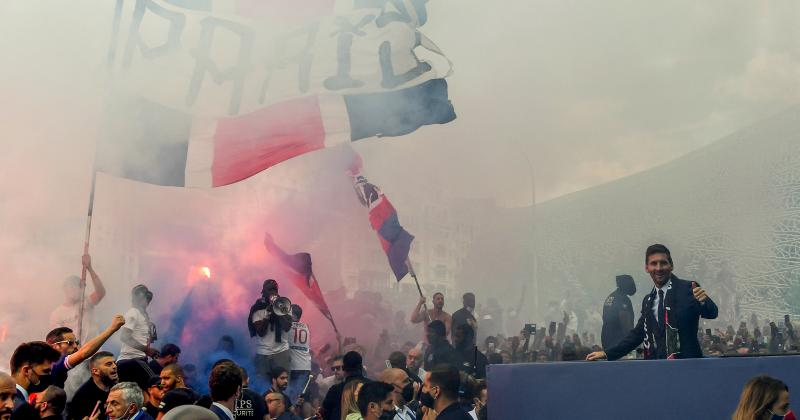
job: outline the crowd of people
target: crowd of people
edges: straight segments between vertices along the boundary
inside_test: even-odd
[[[519,334],[506,335],[504,325],[489,309],[478,316],[475,293],[462,294],[462,307],[451,314],[444,309],[445,295],[433,294],[430,309],[422,296],[408,315],[374,299],[368,307],[395,315],[391,329],[372,324],[372,331],[382,330],[375,341],[361,343],[354,337],[312,344],[312,329],[303,320],[303,308],[281,297],[277,280],[266,279],[246,319],[251,351],[236,350],[235,339],[225,331],[203,339],[216,342],[216,349],[199,360],[182,360],[180,343],[166,343],[156,349],[157,329],[147,310],[155,295],[145,284],[131,289],[131,308],[123,315],[116,315],[102,332],[81,324],[92,325],[92,309],[102,300],[106,290],[86,254],[82,261],[93,282],[94,292],[81,303],[82,290],[74,277],[64,282],[65,303],[52,312],[53,329],[41,340],[21,343],[10,358],[10,374],[0,373],[0,419],[66,418],[70,420],[192,418],[245,419],[402,420],[488,419],[487,366],[498,364],[580,361],[604,356],[615,340],[629,340],[612,358],[662,358],[667,355],[647,354],[646,344],[631,352],[642,340],[632,325],[630,276],[618,276],[618,290],[605,302],[611,316],[604,327],[600,344],[593,332],[572,330],[572,315],[564,311],[562,319],[538,326],[534,324],[505,325],[519,328]],[[778,324],[751,317],[751,330],[744,321],[738,328],[697,330],[697,339],[706,355],[796,352],[797,338],[789,316]],[[687,297],[713,319],[716,308],[698,285],[658,272],[663,289],[676,296],[685,284]],[[663,311],[650,294],[642,305],[653,308],[656,327]],[[672,264],[668,251],[662,245],[652,253],[663,264]],[[121,345],[116,355],[105,345],[115,335]],[[747,386],[773,385],[775,383],[764,380]],[[606,325],[622,330],[614,334]]]

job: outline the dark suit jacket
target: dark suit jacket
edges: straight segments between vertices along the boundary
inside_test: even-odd
[[[223,410],[218,407],[214,405],[212,405],[210,409],[215,414],[216,414],[219,419],[220,420],[231,420],[228,416]]]
[[[141,411],[135,419],[136,420],[154,420],[152,416],[148,413],[145,411]]]
[[[691,281],[681,280],[673,275],[671,282],[671,287],[666,294],[664,306],[670,326],[678,330],[680,346],[680,352],[677,358],[698,358],[703,356],[697,336],[699,322],[699,318],[714,319],[718,316],[718,309],[715,303],[709,298],[702,304],[693,297]],[[665,328],[661,329],[652,311],[653,302],[657,295],[655,287],[643,300],[640,317],[636,325],[620,343],[605,351],[609,360],[615,360],[625,355],[644,342],[644,359],[664,359],[669,356],[666,349]]]

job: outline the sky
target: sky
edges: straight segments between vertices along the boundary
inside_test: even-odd
[[[500,2],[468,2],[452,0],[432,0],[428,3],[429,21],[421,30],[436,42],[455,66],[448,83],[458,119],[448,125],[427,127],[402,138],[362,140],[355,148],[370,158],[370,175],[386,190],[410,197],[415,179],[433,183],[456,197],[484,198],[506,207],[530,206],[532,196],[540,203],[659,166],[800,102],[800,5],[793,1],[675,1],[659,3],[624,0],[606,2],[507,0]],[[4,59],[0,71],[0,124],[3,128],[0,187],[0,261],[5,269],[3,288],[24,279],[39,289],[29,291],[35,295],[75,267],[83,240],[94,145],[109,83],[104,67],[114,2],[23,0],[0,1],[0,46]],[[282,168],[274,168],[254,177],[257,181],[281,174]],[[413,214],[415,202],[402,200],[394,204]]]

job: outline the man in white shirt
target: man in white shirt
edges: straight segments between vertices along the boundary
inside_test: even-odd
[[[213,368],[209,377],[209,385],[210,395],[213,402],[211,409],[218,417],[221,420],[234,420],[234,413],[236,401],[240,394],[243,381],[241,370],[238,366],[231,362],[220,363],[220,364]]]
[[[82,329],[79,325],[81,292],[80,277],[74,275],[65,279],[63,283],[64,302],[50,313],[50,328],[67,327],[76,333],[80,333],[79,342],[86,342],[88,338],[96,335],[96,324],[94,323],[93,310],[105,296],[106,292],[103,284],[100,278],[94,270],[91,263],[91,258],[89,254],[84,254],[81,262],[91,278],[94,292],[85,299]]]
[[[147,312],[147,307],[153,299],[153,293],[144,285],[139,284],[132,289],[132,307],[124,314],[125,324],[121,329],[120,337],[122,344],[117,362],[120,381],[131,381],[144,386],[152,376],[157,376],[148,365],[148,357],[156,358],[160,353],[151,347],[151,343],[156,340],[156,327],[151,321]]]
[[[135,359],[144,359],[148,357],[156,357],[159,353],[149,345],[156,339],[155,334],[155,326],[151,321],[147,312],[147,308],[152,300],[153,295],[145,285],[138,285],[132,289],[132,307],[125,314],[125,324],[121,330],[121,339],[122,345],[119,357],[119,360]]]
[[[311,370],[310,340],[309,327],[304,323],[300,322],[302,315],[302,309],[298,304],[291,305],[293,322],[289,337],[289,345],[291,357],[290,364],[290,381],[286,392],[291,402],[297,402],[308,380]]]
[[[290,366],[291,358],[287,334],[292,326],[292,319],[290,314],[280,316],[274,313],[272,306],[273,301],[278,297],[278,283],[272,279],[264,280],[260,298],[252,305],[248,319],[248,326],[250,334],[257,346],[255,361],[256,373],[268,383],[272,380],[270,373],[274,367],[282,367],[288,370]]]

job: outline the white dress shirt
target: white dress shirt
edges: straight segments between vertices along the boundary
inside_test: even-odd
[[[652,307],[652,311],[657,321],[661,323],[662,321],[660,318],[664,315],[658,313],[659,297],[658,290],[662,289],[665,301],[668,292],[671,288],[671,280],[670,280],[660,288],[655,287],[655,297],[653,301]]]

